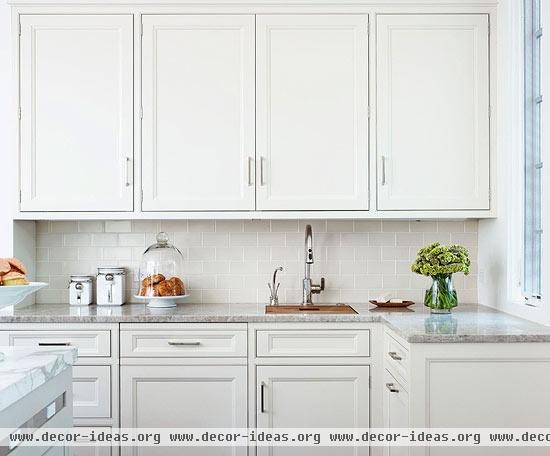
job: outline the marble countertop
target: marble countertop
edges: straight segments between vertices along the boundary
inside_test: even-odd
[[[483,306],[472,304],[462,304],[449,315],[433,315],[423,305],[417,304],[406,310],[396,310],[378,309],[370,304],[351,304],[358,314],[328,314],[322,315],[300,314],[265,314],[263,304],[182,304],[170,309],[152,309],[143,304],[127,304],[119,307],[97,306],[72,306],[65,304],[41,304],[22,308],[8,307],[0,310],[0,323],[156,323],[201,322],[205,323],[239,322],[251,323],[262,322],[377,322],[384,323],[409,343],[483,343],[506,342],[550,342],[550,327],[541,325]]]
[[[77,357],[77,348],[54,349],[44,348],[24,348],[4,347],[0,346],[0,353],[4,354],[4,359],[0,363],[0,412],[4,410],[48,381],[73,364]]]

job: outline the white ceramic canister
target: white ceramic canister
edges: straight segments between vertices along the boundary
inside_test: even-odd
[[[98,270],[96,284],[96,291],[97,305],[121,305],[125,303],[125,269],[120,267],[100,267]]]
[[[71,275],[69,285],[69,301],[71,305],[90,305],[93,300],[93,276],[87,275],[79,274],[81,275]]]

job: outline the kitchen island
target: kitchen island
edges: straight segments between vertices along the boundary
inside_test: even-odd
[[[4,432],[19,430],[24,433],[26,429],[61,428],[68,428],[72,426],[72,366],[77,357],[77,351],[75,347],[21,348],[6,346],[0,346],[0,352],[4,358],[0,362],[0,427]],[[11,446],[16,443],[8,441],[6,435],[0,435],[0,442],[12,449],[10,453],[15,456],[21,452],[31,455],[42,455],[47,448],[43,447],[17,448]],[[63,447],[56,447],[54,453],[63,454]]]

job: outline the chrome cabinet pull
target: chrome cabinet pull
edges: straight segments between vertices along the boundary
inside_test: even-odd
[[[260,185],[263,186],[265,185],[264,172],[264,165],[265,159],[266,158],[262,157],[260,159]]]
[[[69,342],[38,342],[38,346],[69,346],[72,344]]]
[[[128,187],[131,185],[129,177],[129,169],[131,161],[132,160],[128,157],[126,157],[126,171],[125,186]]]
[[[175,346],[197,346],[201,345],[201,342],[199,341],[168,341],[168,345]]]
[[[386,157],[384,156],[381,157],[382,165],[382,180],[381,185],[386,185]]]
[[[395,352],[391,351],[393,352],[388,352],[388,354],[393,360],[397,360],[398,361],[402,360],[402,357],[397,354],[397,352]]]
[[[389,391],[393,393],[398,393],[399,391],[400,390],[396,388],[393,383],[386,383],[386,386]]]
[[[247,184],[248,182],[248,186],[253,186],[254,184],[254,182],[252,176],[252,169],[253,161],[254,161],[253,157],[248,157],[247,165],[248,179]]]
[[[266,385],[262,380],[260,388],[260,413],[265,413],[264,394],[264,390]]]

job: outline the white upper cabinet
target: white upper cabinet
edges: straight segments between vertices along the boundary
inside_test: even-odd
[[[257,210],[368,210],[368,15],[307,15],[258,15],[256,27],[256,53],[257,190]]]
[[[143,125],[142,146],[143,211],[242,210],[254,210],[254,184],[254,15],[143,15],[142,80]]]
[[[408,15],[377,15],[377,115],[376,122],[377,154],[378,210],[486,210],[490,208],[489,95],[489,57],[488,14],[412,14]]]
[[[21,15],[20,60],[20,100],[21,104],[20,143],[21,211],[133,211],[133,15]]]

